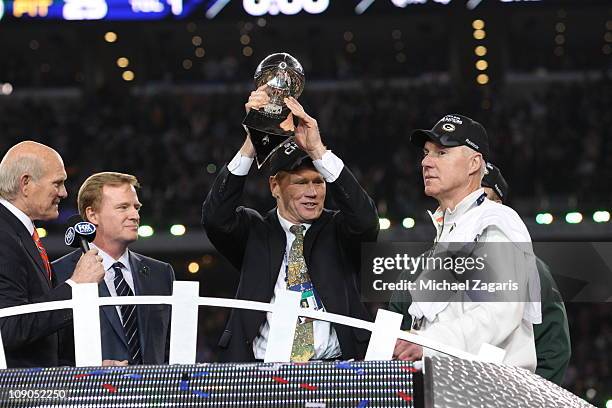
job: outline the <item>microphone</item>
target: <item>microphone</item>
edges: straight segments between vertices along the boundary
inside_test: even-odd
[[[77,213],[68,219],[68,227],[65,234],[65,244],[68,246],[81,249],[83,253],[87,252],[90,248],[88,243],[93,241],[96,235],[96,228],[94,224],[83,220]]]

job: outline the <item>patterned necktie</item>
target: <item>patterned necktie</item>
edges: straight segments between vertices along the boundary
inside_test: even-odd
[[[43,246],[37,231],[35,227],[32,237],[42,259],[45,270],[50,281],[51,281],[52,277],[52,272],[51,267],[47,253]]]
[[[120,308],[124,332],[127,340],[129,353],[129,364],[142,364],[142,360],[139,337],[137,315],[135,305],[121,305]],[[116,262],[112,266],[115,272],[114,283],[117,295],[118,296],[132,296],[134,295],[131,289],[125,280],[122,272],[123,264],[120,262]]]
[[[290,232],[294,234],[295,238],[290,249],[287,266],[287,287],[291,290],[300,290],[298,285],[305,283],[309,283],[310,279],[303,254],[304,233],[305,227],[302,225],[294,225],[290,227]],[[305,362],[311,359],[314,355],[314,337],[313,322],[310,320],[305,322],[303,318],[298,318],[290,360],[293,362]]]

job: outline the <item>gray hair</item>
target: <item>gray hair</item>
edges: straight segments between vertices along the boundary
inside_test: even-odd
[[[481,183],[486,173],[486,162],[482,156],[481,157],[481,163],[479,173],[479,179]],[[475,152],[476,151],[469,147],[465,146],[460,146],[462,149],[464,156],[466,157],[470,156],[475,153]]]
[[[482,159],[481,157],[481,164],[479,174],[479,179],[481,184],[483,179],[486,174],[486,162],[483,157]]]
[[[23,175],[29,175],[35,182],[44,176],[44,167],[41,159],[35,155],[29,154],[23,154],[17,159],[12,159],[5,156],[0,164],[0,197],[10,201],[15,199],[19,192],[20,184],[20,180]]]

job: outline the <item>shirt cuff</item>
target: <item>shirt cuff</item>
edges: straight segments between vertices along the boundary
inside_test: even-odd
[[[314,160],[313,163],[318,172],[322,175],[326,182],[331,183],[335,181],[338,178],[344,167],[343,161],[331,151],[327,150],[323,155],[320,160]]]
[[[71,279],[69,279],[65,281],[71,288],[74,288],[77,283]]]
[[[255,158],[251,158],[244,156],[243,157],[239,151],[234,157],[229,163],[227,167],[230,172],[234,175],[239,176],[244,176],[248,175],[251,166]]]

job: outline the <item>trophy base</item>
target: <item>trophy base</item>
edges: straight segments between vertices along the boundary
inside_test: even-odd
[[[294,136],[294,131],[284,131],[279,125],[287,118],[289,112],[288,108],[284,108],[280,115],[272,115],[255,109],[251,109],[244,119],[242,124],[248,129],[251,140],[255,148],[256,154],[255,158],[259,170],[276,150],[280,146],[290,138]]]

